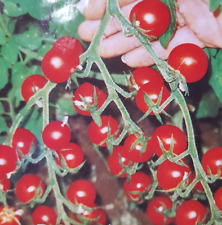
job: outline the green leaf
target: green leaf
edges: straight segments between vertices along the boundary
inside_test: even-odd
[[[9,78],[8,69],[8,64],[5,60],[4,58],[0,58],[0,89],[4,88],[5,86],[8,82],[8,76]]]
[[[16,4],[16,2],[13,2],[9,0],[5,1],[7,0],[2,1],[4,2],[4,8],[3,10],[5,15],[6,15],[10,17],[16,17],[26,14],[26,11],[21,8],[21,7]]]
[[[18,58],[18,52],[19,54],[18,46],[12,41],[11,41],[6,44],[7,45],[2,46],[1,53],[4,59],[9,62],[9,63],[13,65],[14,64],[15,64]]]
[[[222,103],[222,63],[221,65],[222,59],[222,50],[220,50],[216,56],[217,57],[212,57],[211,60],[212,69],[211,70],[211,76],[209,82],[210,85],[213,89],[216,95]]]
[[[0,26],[0,45],[2,45],[6,44],[6,36],[4,31]]]
[[[222,1],[220,0],[210,0],[209,8],[211,12],[215,11],[219,6],[222,6]]]
[[[171,16],[171,21],[169,26],[165,33],[159,37],[159,40],[162,46],[165,47],[166,47],[168,43],[171,39],[175,32],[176,28],[177,21],[175,11],[175,4],[176,4],[175,0],[160,0],[164,3],[165,3],[168,8],[169,8]]]
[[[53,3],[59,0],[50,1],[40,0],[22,0],[18,2],[20,6],[24,11],[27,11],[29,15],[38,20],[45,20],[49,19],[50,15],[51,7],[52,7],[52,3],[55,4]]]
[[[210,91],[206,92],[202,97],[201,101],[200,101],[196,115],[197,118],[204,118],[209,117],[213,118],[217,116],[220,108],[222,106],[215,94],[211,89]]]
[[[42,57],[51,49],[52,45],[53,44],[45,44],[41,46],[38,50],[38,55]]]
[[[70,4],[63,4],[62,6],[60,5],[56,7],[57,6],[54,6],[54,10],[51,15],[52,20],[51,20],[49,24],[50,28],[50,31],[56,34],[57,38],[59,38],[65,36],[72,36],[78,39],[79,38],[77,32],[78,27],[80,23],[84,20],[84,17],[83,16],[75,6],[76,5]]]
[[[8,131],[8,127],[6,122],[4,118],[1,116],[0,119],[0,133],[3,132],[7,132]]]
[[[17,44],[23,47],[28,48],[32,50],[36,50],[37,49],[41,46],[42,42],[42,36],[38,28],[31,26],[29,30],[17,35],[15,35],[15,40]]]
[[[0,115],[5,113],[5,109],[1,101],[0,103]]]
[[[77,113],[74,108],[73,103],[71,99],[68,99],[64,97],[60,97],[62,98],[59,98],[56,104],[57,110],[59,114],[67,115],[72,116],[72,115],[76,115]]]

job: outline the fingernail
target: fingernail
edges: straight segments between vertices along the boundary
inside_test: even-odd
[[[125,59],[125,55],[122,55],[121,57],[121,61],[124,63],[126,63]]]

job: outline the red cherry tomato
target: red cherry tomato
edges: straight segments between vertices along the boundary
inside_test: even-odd
[[[18,160],[17,155],[15,151],[15,150],[8,146],[4,145],[0,145],[0,180],[5,179],[9,173],[13,172],[16,168],[16,165]]]
[[[5,225],[18,225],[18,223],[20,220],[20,216],[16,214],[15,208],[14,210],[12,207],[8,207],[0,206],[0,224]]]
[[[131,163],[131,166],[135,165],[134,164],[134,162],[133,162],[127,158],[127,155],[124,147],[122,146],[118,146],[113,149],[112,155],[109,155],[107,159],[108,166],[111,173],[116,176],[119,175],[120,177],[125,177],[128,175],[122,170],[124,170],[122,166],[127,166]],[[120,176],[119,174],[122,172],[123,172]],[[121,166],[120,160],[122,163],[122,165]]]
[[[222,147],[216,147],[209,149],[203,156],[201,162],[202,166],[204,170],[207,175],[211,175],[209,174],[216,175],[220,170],[220,177],[222,177]]]
[[[207,212],[206,208],[199,202],[195,200],[188,200],[184,202],[178,207],[178,208],[176,212],[176,224],[179,225],[193,225],[197,224],[197,222],[202,224],[203,223],[206,216]]]
[[[141,68],[136,68],[132,73],[132,78],[130,75],[130,82],[137,90],[143,85],[147,83],[150,83],[154,85],[158,84],[159,85],[163,85],[164,83],[164,81],[161,75],[154,69],[150,67],[139,67]]]
[[[42,133],[42,139],[45,145],[52,150],[60,150],[66,148],[67,146],[70,142],[71,136],[71,132],[68,126],[62,122],[60,121],[54,121],[50,123],[49,123],[44,129]]]
[[[23,97],[26,102],[28,102],[31,97],[46,85],[47,81],[47,79],[41,75],[35,74],[30,76],[25,79],[21,87],[21,92]]]
[[[32,215],[32,221],[34,225],[44,224],[45,225],[56,225],[57,216],[54,210],[48,206],[42,205],[40,206],[38,206],[34,211]]]
[[[105,141],[108,138],[109,135],[114,135],[117,131],[119,127],[119,125],[118,123],[113,117],[109,116],[101,116],[101,123],[102,121],[100,128],[93,120],[90,124],[88,128],[88,135],[92,143],[97,144],[95,145],[100,145],[101,142]],[[101,144],[102,147],[106,147],[107,146],[106,142],[102,143],[104,144]]]
[[[96,191],[92,183],[86,180],[82,179],[72,182],[67,191],[67,198],[74,204],[82,204],[88,206],[92,205],[94,203],[96,196]]]
[[[190,83],[198,81],[203,78],[207,71],[208,65],[208,61],[207,57],[205,53],[199,46],[189,43],[185,43],[178,46],[173,49],[169,55],[168,60],[168,64],[173,68],[176,70],[179,70],[181,74],[185,77],[186,81],[186,82]]]
[[[37,141],[33,133],[30,131],[24,128],[17,128],[13,136],[12,141],[12,146],[15,151],[16,151],[20,150],[21,151],[23,155],[27,155],[29,153],[32,146],[32,145],[36,147],[37,145]],[[19,155],[18,154],[20,160],[21,158],[20,153]]]
[[[161,100],[159,105],[160,107],[163,103],[163,102],[167,100],[170,95],[170,93],[168,89],[163,85],[159,85],[159,84],[154,85],[150,83],[148,83],[141,86],[136,95],[136,104],[139,109],[144,113],[146,113],[149,109],[149,107],[145,101],[144,96],[146,94],[155,105],[157,103],[161,93],[162,93],[162,95]],[[151,111],[150,115],[154,115],[153,111]],[[166,106],[165,109],[167,108]]]
[[[147,141],[144,140],[145,142],[144,150],[142,147],[142,143],[137,139],[140,137],[134,134],[131,134],[125,139],[124,146],[126,154],[126,157],[130,160],[131,160],[135,162],[145,162],[149,160],[153,155],[153,150],[152,152],[150,146],[149,141]]]
[[[73,143],[69,143],[65,149],[62,149],[57,151],[58,157],[54,158],[56,159],[56,163],[61,167],[62,167],[62,158],[64,159],[67,167],[71,169],[73,169],[79,166],[83,163],[84,159],[84,154],[82,149],[77,144]]]
[[[190,172],[191,172],[189,168],[185,166],[179,165],[168,160],[167,160],[158,166],[157,171],[157,180],[160,187],[164,190],[172,190],[176,188],[184,179],[188,177]]]
[[[4,180],[0,180],[0,192],[3,191],[1,192],[5,192],[9,190],[11,186],[11,184],[10,179],[2,179]]]
[[[216,205],[221,212],[222,210],[222,187],[218,188],[216,192],[214,194],[214,200],[216,204]]]
[[[130,13],[130,20],[132,23],[135,16],[136,24],[140,28],[148,32],[145,33],[150,36],[158,37],[162,35],[167,29],[170,23],[171,18],[169,10],[167,6],[162,2],[158,0],[151,0],[147,1],[142,1],[136,4],[132,9]]]
[[[147,211],[146,209],[147,215],[148,217],[153,224],[158,225],[163,225],[163,224],[167,225],[173,222],[173,218],[170,217],[166,218],[166,216],[164,214],[166,209],[169,210],[171,210],[173,206],[173,204],[170,198],[166,196],[160,196],[152,198],[148,204]]]
[[[151,187],[150,187],[152,183],[152,179],[146,174],[143,172],[135,172],[131,177],[130,181],[129,181],[126,179],[124,183],[124,193],[126,194],[127,198],[133,201],[135,201],[139,203],[143,201],[143,196],[147,194],[148,194],[149,191]]]
[[[82,99],[82,98],[91,106],[95,104],[94,93],[95,90],[96,92],[97,108],[100,108],[106,100],[106,96],[104,92],[97,87],[87,82],[81,85],[75,90],[73,98],[73,103],[74,107],[78,113],[79,113],[86,116],[90,116],[91,114],[89,110],[87,109],[89,108]],[[80,108],[78,107],[82,107],[85,109],[83,110]]]
[[[38,176],[30,174],[25,174],[24,176],[20,178],[16,185],[15,192],[18,199],[20,201],[24,203],[27,203],[31,201],[35,198],[36,194],[40,199],[43,195],[45,190],[45,185],[44,183]],[[37,191],[38,189],[38,193],[36,193]]]
[[[161,142],[163,146],[166,151],[170,151],[168,150],[172,149],[172,153],[178,155],[185,151],[187,148],[187,140],[185,135],[183,131],[177,127],[173,125],[165,124],[167,125],[158,126],[160,127],[156,128],[152,135],[151,144],[150,144],[153,151],[156,155],[160,157],[163,153],[162,149],[161,148],[160,144]]]

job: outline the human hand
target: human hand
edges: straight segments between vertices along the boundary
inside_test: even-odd
[[[209,0],[177,0],[178,7],[176,10],[178,26],[176,32],[166,48],[163,48],[158,40],[152,41],[151,43],[158,56],[164,60],[167,59],[169,54],[173,48],[183,43],[193,43],[201,47],[211,47],[222,48],[222,14],[216,15],[209,11]],[[139,43],[134,36],[124,36],[120,22],[115,18],[113,18],[107,27],[104,34],[104,38],[101,43],[100,48],[100,53],[102,57],[109,58],[122,55],[122,59],[128,66],[135,67],[149,66],[154,63],[150,55]],[[100,23],[101,19],[105,12],[106,2],[105,0],[90,0],[85,8],[83,13],[86,19],[79,27],[78,32],[79,36],[85,41],[91,41]],[[119,4],[124,15],[128,18],[132,7],[139,1],[135,0],[119,0]]]

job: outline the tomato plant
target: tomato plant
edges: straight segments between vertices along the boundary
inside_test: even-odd
[[[185,78],[188,83],[196,82],[203,78],[207,71],[208,67],[208,59],[204,51],[198,46],[190,43],[185,43],[187,44],[182,44],[173,49],[170,54],[168,60],[169,65],[173,67],[175,70],[179,70],[180,72]]]
[[[15,208],[14,210],[12,207],[8,207],[0,206],[0,223],[6,225],[16,225],[18,224],[20,220],[20,216],[16,214]]]
[[[49,225],[56,225],[56,222],[57,216],[54,210],[48,206],[44,205],[39,205],[33,212],[32,217],[32,221],[34,225],[42,224]]]
[[[167,196],[157,196],[149,201],[146,212],[151,222],[156,225],[169,224],[173,222],[173,218],[169,216],[170,214],[170,210],[172,210],[173,204],[171,199]]]
[[[15,189],[15,193],[18,200],[24,203],[27,203],[31,201],[36,198],[40,198],[43,196],[45,189],[45,185],[43,181],[37,176],[32,174],[26,174],[20,178],[16,185]]]
[[[10,179],[2,179],[4,180],[0,180],[0,191],[5,192],[9,190],[10,190],[11,184]]]
[[[178,208],[176,212],[176,218],[175,216],[176,224],[181,225],[193,225],[199,223],[203,223],[205,219],[207,212],[207,211],[203,204],[195,200],[188,200],[184,202],[178,207]]]
[[[214,194],[214,198],[216,205],[221,212],[222,210],[222,196],[221,198],[222,194],[221,196],[222,192],[222,188],[220,187],[219,187]]]
[[[169,10],[166,5],[162,2],[158,0],[153,0],[149,1],[143,1],[139,3],[136,4],[133,8],[130,13],[130,21],[133,22],[135,17],[135,22],[138,27],[144,30],[145,30],[147,35],[156,37],[156,38],[163,34],[167,29],[170,23],[170,14]]]
[[[70,141],[71,137],[71,132],[68,126],[62,122],[60,121],[54,121],[50,123],[44,128],[44,129],[42,133],[42,139],[45,145],[52,150],[60,150],[66,148]]]

